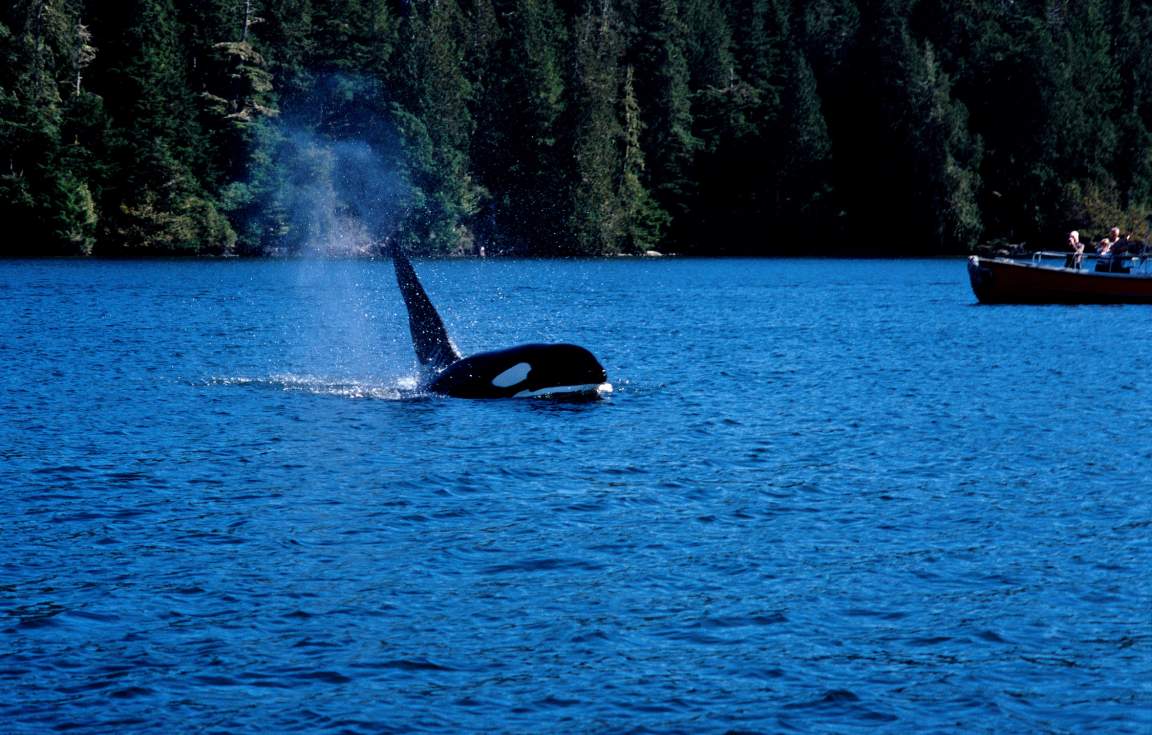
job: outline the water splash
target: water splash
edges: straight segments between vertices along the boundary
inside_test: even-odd
[[[388,334],[382,334],[377,319],[391,294],[391,279],[380,281],[340,261],[376,255],[383,243],[397,231],[409,210],[414,191],[408,179],[401,139],[382,107],[387,96],[377,80],[345,74],[319,75],[309,90],[285,100],[284,114],[277,124],[276,166],[278,181],[275,197],[282,234],[276,252],[304,256],[295,270],[298,310],[288,319],[295,324],[286,359],[279,367],[292,373],[263,379],[273,387],[356,398],[402,398],[401,385],[365,383],[328,377],[312,378],[315,374],[363,376],[378,375]],[[407,364],[384,370],[385,375],[408,370]]]
[[[333,258],[360,257],[374,254],[380,242],[398,228],[410,198],[410,187],[395,162],[381,150],[364,140],[329,140],[309,130],[295,129],[287,132],[280,148],[281,164],[286,172],[279,198],[292,226],[286,244],[291,251],[299,254]]]
[[[358,400],[363,399],[397,401],[418,398],[425,396],[418,388],[418,379],[414,376],[405,376],[390,384],[334,378],[324,376],[285,374],[277,374],[265,377],[227,376],[212,377],[205,383],[210,386],[249,387]]]
[[[282,117],[276,122],[278,143],[273,154],[279,182],[276,203],[285,230],[280,249],[292,254],[336,258],[374,255],[380,242],[396,231],[411,205],[414,190],[408,178],[404,147],[386,109],[387,94],[379,80],[355,74],[334,73],[317,75],[307,90],[286,97]]]

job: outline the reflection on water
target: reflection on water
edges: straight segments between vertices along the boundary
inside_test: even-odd
[[[1144,331],[1148,307],[975,307],[961,261],[508,261],[418,262],[422,278],[464,353],[531,341],[576,341],[603,359],[616,392],[600,402],[465,401],[420,395],[404,311],[387,262],[0,262],[0,510],[0,685],[18,695],[0,703],[5,732],[578,732],[1147,731],[1152,550],[1151,394],[1139,371],[1152,357]]]

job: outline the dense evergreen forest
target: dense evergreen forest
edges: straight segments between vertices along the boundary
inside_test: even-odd
[[[0,255],[256,254],[303,251],[366,252],[392,237],[419,253],[614,254],[657,250],[696,254],[959,253],[996,239],[1056,247],[1073,226],[1095,235],[1114,223],[1147,239],[1152,205],[1152,4],[1143,0],[121,0],[7,0],[0,19],[0,211],[6,231]]]

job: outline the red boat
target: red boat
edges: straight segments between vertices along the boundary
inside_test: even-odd
[[[1112,260],[1084,254],[1085,268],[1072,267],[1067,253],[1038,252],[1028,261],[970,256],[968,260],[968,271],[972,289],[979,301],[986,304],[1152,304],[1152,258],[1117,256]],[[1044,258],[1057,258],[1063,265],[1044,265]],[[1095,268],[1087,267],[1095,259]]]

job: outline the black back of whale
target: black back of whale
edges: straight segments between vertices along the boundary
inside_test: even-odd
[[[406,255],[394,245],[392,254],[397,280],[408,312],[410,329],[416,354],[422,366],[431,376],[425,387],[431,392],[460,398],[494,398],[580,392],[591,393],[607,380],[606,370],[586,348],[570,344],[528,344],[497,351],[478,353],[463,359],[452,343],[441,318],[431,302]]]

